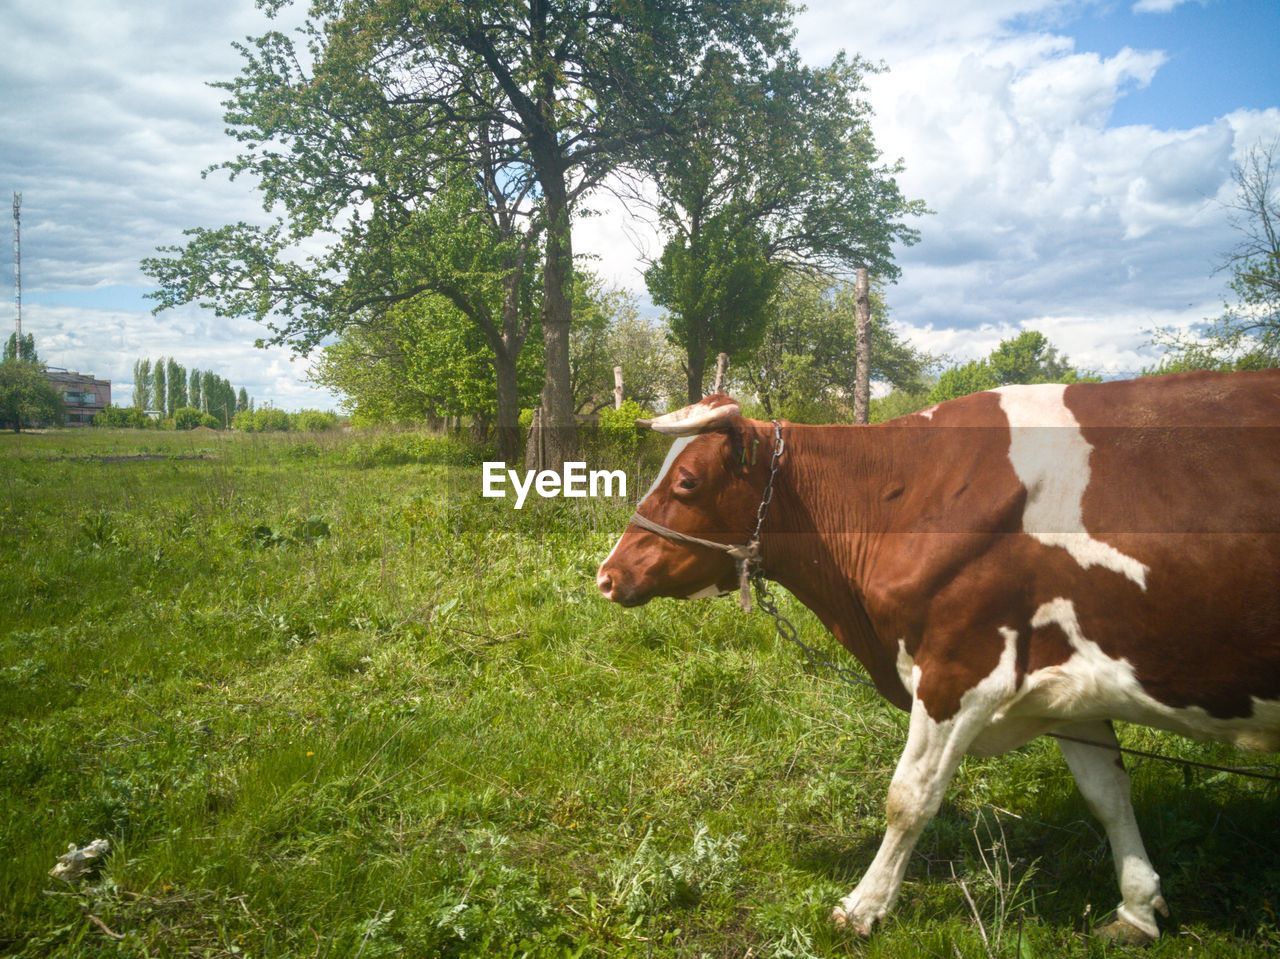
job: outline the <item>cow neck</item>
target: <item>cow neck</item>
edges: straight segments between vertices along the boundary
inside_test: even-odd
[[[786,424],[786,450],[775,485],[775,493],[761,541],[763,571],[809,607],[844,646],[858,658],[884,696],[902,707],[909,704],[896,669],[897,647],[893,637],[879,636],[865,602],[879,542],[872,530],[881,529],[882,485],[874,477],[887,475],[883,450],[875,444],[873,428],[860,426],[801,426]]]

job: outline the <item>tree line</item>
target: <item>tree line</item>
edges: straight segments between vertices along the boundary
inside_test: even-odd
[[[134,409],[142,413],[157,412],[164,418],[176,419],[184,409],[211,417],[217,428],[228,428],[237,412],[253,409],[253,401],[243,386],[237,389],[226,379],[211,371],[194,368],[188,370],[174,359],[162,357],[153,361],[149,358],[138,358],[133,364]],[[189,413],[184,419],[192,419]]]
[[[901,165],[883,160],[875,144],[863,81],[878,67],[844,53],[816,68],[802,63],[793,43],[793,7],[782,0],[689,5],[678,0],[548,0],[432,5],[383,0],[315,5],[300,39],[272,30],[239,46],[244,68],[223,84],[226,126],[241,148],[223,169],[253,175],[275,222],[199,227],[143,264],[158,285],[158,310],[191,301],[266,324],[270,340],[306,353],[336,338],[349,357],[412,371],[448,358],[471,372],[437,394],[442,404],[483,392],[503,457],[518,459],[518,417],[530,389],[549,431],[552,463],[571,458],[576,445],[574,346],[590,284],[573,252],[574,227],[607,189],[660,226],[664,241],[645,278],[653,297],[667,311],[689,398],[703,395],[708,359],[721,351],[745,357],[762,343],[770,303],[786,279],[837,281],[863,266],[885,283],[897,277],[892,248],[917,239],[908,222],[925,207],[903,196],[895,180]],[[263,4],[272,16],[287,2]],[[395,407],[394,388],[380,401]]]
[[[629,388],[694,401],[704,393],[710,360],[723,351],[766,411],[807,403],[815,412],[840,412],[850,377],[848,277],[867,268],[883,289],[899,276],[893,250],[917,241],[914,218],[929,211],[898,188],[901,163],[883,159],[876,145],[864,84],[880,67],[843,52],[824,65],[805,66],[794,46],[794,7],[785,0],[722,0],[693,6],[677,0],[478,0],[458,5],[395,0],[336,0],[314,5],[295,36],[274,29],[236,45],[243,59],[239,75],[221,83],[225,124],[239,151],[219,167],[233,176],[251,174],[272,221],[194,227],[142,265],[156,283],[156,311],[191,302],[265,324],[267,342],[321,354],[317,378],[351,397],[358,418],[467,416],[482,433],[492,430],[503,458],[518,460],[520,411],[536,405],[549,432],[549,466],[573,457],[578,415],[608,395],[611,366],[626,365]],[[1167,343],[1184,365],[1264,362],[1275,355],[1275,314],[1266,291],[1277,270],[1273,188],[1241,171],[1243,217],[1257,228],[1234,265],[1244,300],[1213,333]],[[661,233],[643,276],[652,301],[665,312],[659,338],[596,281],[574,249],[574,230],[609,193]],[[995,384],[1029,362],[1039,376],[1066,376],[1070,365],[1046,343],[1019,340],[1002,353],[926,380],[931,361],[894,338],[880,299],[871,374],[896,386],[898,404]],[[267,0],[259,5],[273,19],[291,0]]]

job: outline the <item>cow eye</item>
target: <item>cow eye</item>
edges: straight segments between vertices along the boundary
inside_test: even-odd
[[[695,475],[682,468],[679,473],[679,477],[677,483],[678,488],[682,490],[693,490],[698,486],[699,480]]]

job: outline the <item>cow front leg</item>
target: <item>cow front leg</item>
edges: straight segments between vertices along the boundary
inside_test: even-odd
[[[1152,941],[1160,936],[1155,913],[1168,914],[1159,879],[1148,858],[1137,824],[1131,800],[1129,778],[1124,768],[1113,728],[1107,721],[1093,721],[1060,728],[1056,732],[1091,742],[1104,744],[1107,748],[1059,739],[1058,744],[1086,803],[1107,833],[1123,900],[1117,910],[1117,921],[1101,930],[1104,935],[1132,943]]]
[[[952,718],[939,722],[931,718],[920,699],[916,698],[913,703],[906,746],[895,770],[888,792],[886,811],[887,825],[885,836],[875,858],[859,884],[833,911],[832,918],[837,926],[850,928],[864,936],[869,934],[873,925],[887,914],[899,894],[910,855],[923,829],[937,812],[947,788],[967,748],[991,716],[992,710],[981,704],[967,704]]]

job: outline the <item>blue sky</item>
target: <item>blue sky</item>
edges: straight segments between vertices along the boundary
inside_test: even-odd
[[[868,81],[877,140],[886,156],[906,161],[900,184],[936,212],[919,223],[922,242],[898,254],[903,278],[886,292],[893,317],[913,342],[959,361],[981,355],[1006,336],[1038,328],[1080,364],[1115,376],[1152,364],[1151,330],[1190,327],[1221,309],[1226,279],[1213,268],[1234,240],[1222,204],[1231,197],[1231,168],[1252,145],[1280,135],[1280,0],[811,0],[798,20],[797,45],[809,61],[822,64],[842,48],[886,63],[890,71]],[[186,365],[215,369],[260,399],[289,408],[335,405],[336,398],[306,381],[307,362],[282,348],[254,349],[263,328],[188,307],[152,316],[138,262],[159,246],[181,242],[183,228],[264,218],[250,184],[199,171],[232,155],[212,81],[234,76],[240,62],[229,44],[268,26],[251,0],[176,0],[160,5],[131,0],[7,0],[0,24],[0,194],[24,192],[24,319],[50,362],[112,378],[125,402],[134,357],[171,355]],[[591,204],[606,215],[579,220],[574,244],[609,281],[643,296],[643,258],[661,249],[661,238],[604,195]],[[11,303],[8,230],[0,249],[0,303]],[[0,319],[8,328],[11,307],[0,306]]]
[[[1113,2],[1083,7],[1077,16],[1062,24],[1061,31],[1075,40],[1078,47],[1111,56],[1123,47],[1162,50],[1168,59],[1147,87],[1132,91],[1117,103],[1111,125],[1148,124],[1164,127],[1187,127],[1208,122],[1239,107],[1260,109],[1280,103],[1280,4],[1275,0],[1220,0],[1201,3],[1191,0],[1168,12],[1135,12],[1131,3]]]

